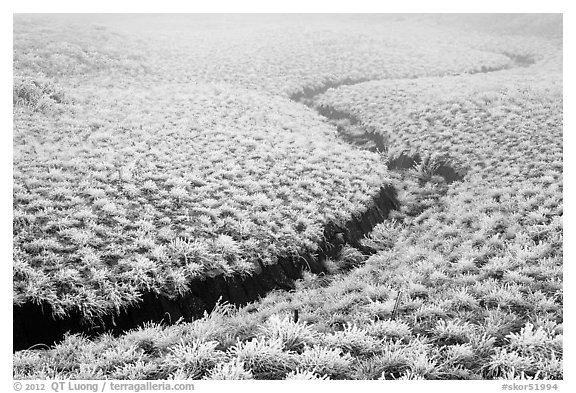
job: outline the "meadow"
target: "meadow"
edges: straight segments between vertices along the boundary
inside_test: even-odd
[[[113,17],[88,24],[72,17],[14,17],[14,130],[13,287],[14,319],[29,304],[55,321],[77,315],[84,327],[95,326],[143,303],[148,293],[180,300],[194,290],[193,283],[218,279],[242,281],[246,293],[250,282],[289,257],[321,264],[318,271],[303,262],[288,291],[275,285],[237,305],[228,291],[218,303],[205,305],[203,318],[148,322],[121,332],[67,334],[62,341],[19,348],[13,355],[15,379],[563,379],[562,252],[562,54],[561,17],[532,15],[495,18],[494,22],[425,16],[275,16],[184,16],[168,21],[159,16]],[[384,192],[393,200],[387,212],[378,203]]]

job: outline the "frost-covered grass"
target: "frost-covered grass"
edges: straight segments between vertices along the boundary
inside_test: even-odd
[[[371,194],[383,182],[393,182],[403,207],[362,240],[370,255],[348,246],[328,264],[332,275],[306,275],[293,292],[275,292],[238,310],[223,304],[200,320],[168,326],[148,325],[115,337],[104,335],[90,339],[75,334],[50,349],[20,351],[14,354],[14,378],[96,379],[100,378],[155,379],[555,379],[563,378],[562,217],[562,73],[557,42],[459,31],[433,24],[391,21],[340,31],[329,24],[256,29],[187,31],[189,42],[155,49],[143,64],[141,77],[121,81],[128,89],[109,86],[109,74],[69,73],[67,77],[87,84],[70,87],[54,71],[34,80],[21,65],[15,75],[14,254],[15,302],[48,301],[63,313],[81,304],[87,316],[110,312],[115,307],[137,301],[140,291],[185,292],[189,278],[212,274],[250,273],[255,257],[271,264],[281,253],[314,249],[327,220],[344,220],[364,209]],[[315,102],[355,116],[362,126],[385,136],[390,147],[383,157],[345,145],[334,136],[334,129],[301,105],[289,102],[285,95],[347,78],[380,79],[328,91]],[[389,172],[385,164],[408,150],[430,159],[411,169]],[[449,184],[432,170],[439,157],[448,157],[464,177]],[[526,68],[513,68],[513,58],[530,58],[536,63]],[[126,57],[110,66],[121,74]],[[293,309],[299,310],[299,322],[292,321]]]
[[[14,356],[14,378],[98,379],[102,378],[131,379],[331,379],[512,379],[518,378],[551,379],[562,378],[562,324],[557,323],[551,314],[542,314],[529,323],[517,320],[496,337],[489,333],[490,321],[515,319],[513,314],[497,309],[486,309],[473,315],[445,308],[446,314],[432,323],[430,318],[404,314],[396,320],[389,319],[365,320],[357,310],[349,310],[346,319],[353,321],[342,330],[336,329],[329,333],[316,329],[324,329],[322,324],[293,321],[275,314],[266,319],[261,313],[256,314],[219,307],[211,314],[227,313],[223,320],[228,333],[239,333],[239,327],[254,324],[250,319],[263,320],[248,336],[240,334],[235,342],[228,340],[226,334],[210,338],[198,338],[187,333],[206,323],[203,319],[191,323],[179,324],[170,327],[154,325],[130,332],[117,339],[106,335],[92,340],[72,335],[53,349],[40,351],[33,350],[19,351]],[[295,330],[307,331],[305,343],[299,348],[286,345]],[[277,333],[282,337],[271,337],[267,329],[281,320]],[[455,314],[474,321],[468,323]],[[312,294],[300,292],[301,297]],[[326,310],[315,310],[322,315]]]
[[[75,70],[67,72],[68,79],[84,78],[79,86],[73,86],[61,75],[36,77],[32,66],[20,59],[29,59],[34,52],[41,67],[51,70],[50,56],[44,49],[31,46],[30,36],[35,37],[33,24],[16,32],[14,144],[14,303],[48,303],[60,317],[75,309],[91,319],[138,301],[143,290],[174,295],[187,293],[190,280],[212,275],[251,274],[259,263],[272,264],[278,256],[315,251],[322,237],[324,225],[330,221],[341,223],[370,206],[372,196],[388,181],[387,169],[379,165],[380,157],[368,152],[358,152],[336,138],[333,130],[302,106],[283,97],[225,84],[176,84],[165,81],[152,87],[135,85],[138,79],[118,72],[118,79],[133,81],[131,89],[100,85],[99,77]],[[113,56],[91,48],[89,59],[69,56],[80,64],[98,55]],[[124,58],[112,58],[107,70],[114,74]],[[64,41],[58,44],[67,49],[78,47]],[[107,38],[119,46],[118,37]],[[74,44],[83,36],[69,38]]]
[[[277,256],[315,250],[328,221],[345,222],[352,213],[364,211],[371,202],[371,198],[388,180],[387,170],[379,165],[380,157],[371,153],[359,153],[335,138],[328,127],[289,100],[226,87],[191,88],[177,93],[176,88],[151,91],[111,92],[70,113],[49,117],[25,108],[15,121],[14,215],[15,303],[48,301],[63,313],[75,305],[84,304],[88,316],[135,301],[138,291],[149,290],[171,294],[185,293],[190,279],[221,274],[251,274],[259,261],[272,264]],[[27,125],[34,119],[34,130]]]

